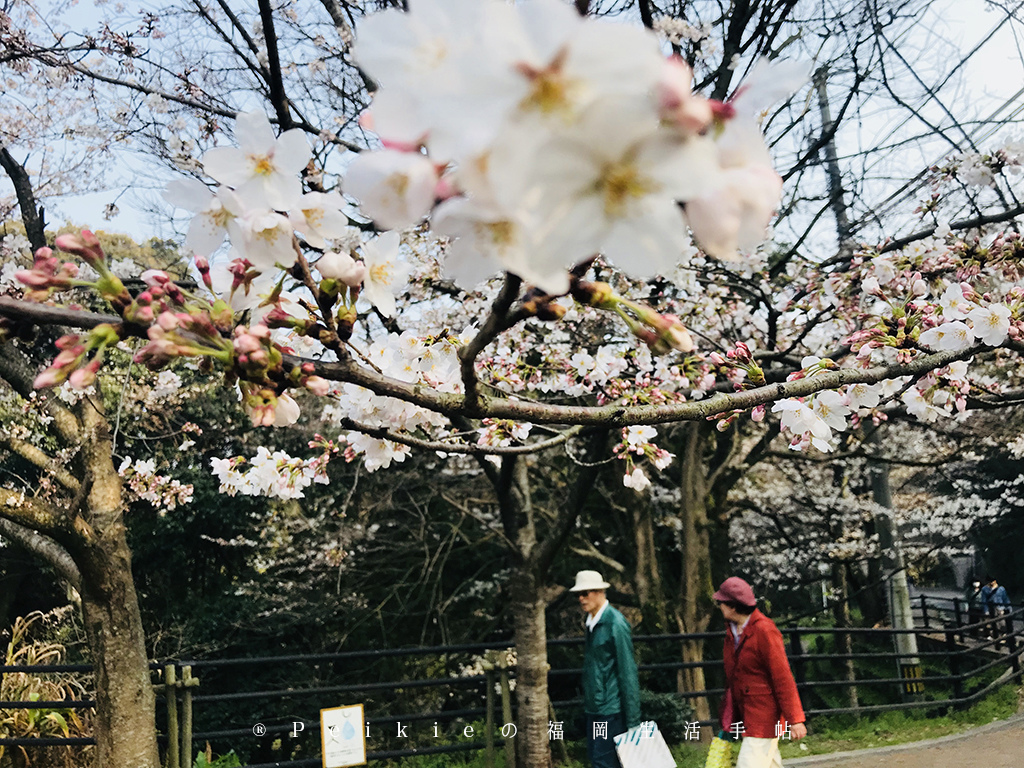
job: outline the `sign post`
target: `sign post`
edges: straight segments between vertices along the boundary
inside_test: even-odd
[[[344,768],[366,764],[366,748],[363,704],[353,705],[320,710],[322,753],[323,768]]]

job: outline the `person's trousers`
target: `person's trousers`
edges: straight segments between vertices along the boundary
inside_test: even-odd
[[[778,745],[779,738],[760,738],[743,736],[737,761],[736,768],[782,768],[781,756]]]
[[[623,715],[619,713],[608,715],[593,715],[588,713],[586,717],[587,721],[587,755],[591,768],[622,768],[615,750],[613,737],[627,731]]]

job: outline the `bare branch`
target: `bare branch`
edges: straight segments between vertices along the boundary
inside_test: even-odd
[[[32,554],[37,556],[55,569],[77,590],[81,588],[81,574],[71,555],[57,542],[49,537],[4,517],[0,517],[0,535],[13,541]]]
[[[475,370],[475,361],[480,352],[505,328],[507,313],[518,295],[521,284],[521,278],[506,272],[505,284],[493,304],[490,313],[479,332],[471,341],[459,349],[458,355],[465,394],[465,401],[468,407],[467,415],[472,415],[472,410],[479,400],[478,383]]]

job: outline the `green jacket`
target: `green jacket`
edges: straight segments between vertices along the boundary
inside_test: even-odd
[[[610,715],[622,712],[628,729],[640,724],[639,688],[636,663],[634,659],[630,625],[619,611],[608,604],[597,624],[586,632],[586,637],[583,679],[585,713],[593,715]]]

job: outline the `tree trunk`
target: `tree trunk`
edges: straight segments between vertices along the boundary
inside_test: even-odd
[[[634,581],[643,618],[644,633],[657,634],[668,631],[668,617],[657,560],[654,525],[650,504],[633,504],[633,527],[637,561]]]
[[[112,445],[109,426],[102,412],[102,403],[86,398],[79,410],[85,433],[89,438],[82,447],[87,475],[91,480],[86,500],[88,521],[77,517],[75,526],[83,542],[76,557],[82,576],[82,604],[87,635],[95,669],[97,712],[95,731],[97,768],[160,768],[155,723],[155,697],[151,683],[138,600],[134,585],[123,515],[124,507],[121,480],[112,462]]]
[[[681,469],[681,490],[679,542],[681,565],[678,600],[675,613],[679,633],[694,633],[706,630],[713,607],[710,557],[709,552],[709,529],[706,501],[706,475],[702,461],[705,438],[703,423],[684,425],[685,435],[683,449],[679,457]],[[706,691],[704,670],[699,665],[680,670],[677,681],[680,690]],[[682,644],[682,662],[687,663],[703,662],[704,657],[704,641],[689,641]],[[695,714],[699,720],[710,720],[710,705],[706,697],[694,698]]]
[[[545,602],[541,582],[530,569],[519,568],[511,581],[512,610],[515,623],[516,667],[517,734],[516,738],[517,768],[551,768],[551,757],[548,736],[549,706],[547,678],[549,667],[547,656]]]
[[[122,526],[119,531],[107,531],[103,540],[92,547],[83,568],[82,603],[86,631],[95,669],[96,703],[95,736],[97,743],[96,768],[111,766],[130,768],[160,768],[155,731],[155,698],[151,682],[138,602],[131,574],[131,559]]]
[[[841,629],[849,628],[851,624],[848,583],[846,576],[846,566],[841,560],[832,563],[831,576],[831,582],[835,597],[833,604],[833,611],[836,628]],[[843,679],[850,683],[847,689],[847,706],[855,709],[859,707],[859,701],[857,687],[852,683],[856,680],[854,660],[848,656],[852,653],[852,641],[850,633],[836,633],[836,652],[847,657],[841,661],[840,665],[843,671]]]

